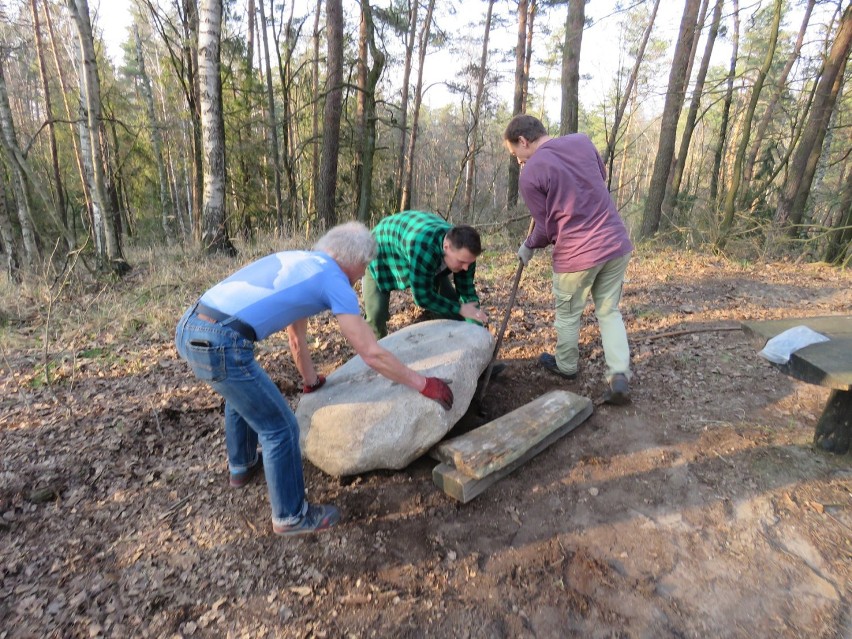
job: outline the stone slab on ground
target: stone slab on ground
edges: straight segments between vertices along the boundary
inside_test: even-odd
[[[300,442],[303,455],[322,471],[335,476],[351,475],[379,469],[402,469],[435,445],[466,412],[475,393],[478,377],[489,363],[493,349],[493,337],[487,329],[471,323],[448,320],[435,320],[411,325],[380,340],[380,344],[411,368],[428,377],[438,377],[449,381],[454,397],[453,409],[446,411],[437,403],[404,386],[390,381],[371,369],[357,356],[330,374],[324,387],[316,392],[302,396],[296,411],[300,429]]]

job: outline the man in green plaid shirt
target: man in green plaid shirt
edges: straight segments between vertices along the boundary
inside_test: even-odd
[[[391,290],[411,289],[415,304],[442,319],[470,320],[480,323],[487,322],[487,316],[479,307],[479,301],[474,285],[475,261],[482,250],[478,231],[467,225],[452,225],[439,216],[432,213],[417,211],[404,211],[381,220],[372,233],[378,244],[378,255],[369,265],[362,282],[362,291],[366,314],[366,320],[378,339],[386,335]],[[453,284],[449,281],[452,274]]]

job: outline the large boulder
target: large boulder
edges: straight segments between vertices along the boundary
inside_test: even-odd
[[[454,395],[454,407],[447,412],[436,402],[403,385],[392,382],[372,370],[357,356],[329,375],[325,386],[315,393],[303,395],[296,411],[300,429],[300,442],[303,455],[324,472],[337,476],[356,474],[377,469],[399,469],[405,467],[436,444],[465,413],[473,397],[479,376],[487,367],[493,350],[492,335],[487,329],[471,323],[448,320],[435,320],[412,325],[382,339],[379,343],[411,368],[428,377],[438,377],[449,381]]]

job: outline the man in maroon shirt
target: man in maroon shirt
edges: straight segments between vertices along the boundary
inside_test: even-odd
[[[619,307],[624,278],[633,247],[624,224],[607,189],[602,159],[590,139],[584,133],[552,138],[538,119],[528,115],[518,115],[511,120],[504,133],[504,145],[521,166],[519,189],[535,223],[534,230],[519,247],[518,256],[526,266],[535,250],[553,244],[553,289],[556,300],[556,320],[557,343],[555,354],[543,353],[538,360],[548,370],[569,379],[577,378],[579,363],[579,331],[585,303],[590,292],[594,301],[607,367],[608,390],[605,401],[615,404],[629,403],[630,355],[626,332]]]

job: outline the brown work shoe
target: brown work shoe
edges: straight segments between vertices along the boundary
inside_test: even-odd
[[[604,402],[613,405],[625,405],[631,402],[630,396],[628,379],[626,375],[620,373],[613,376],[609,383],[609,388],[604,396]]]

